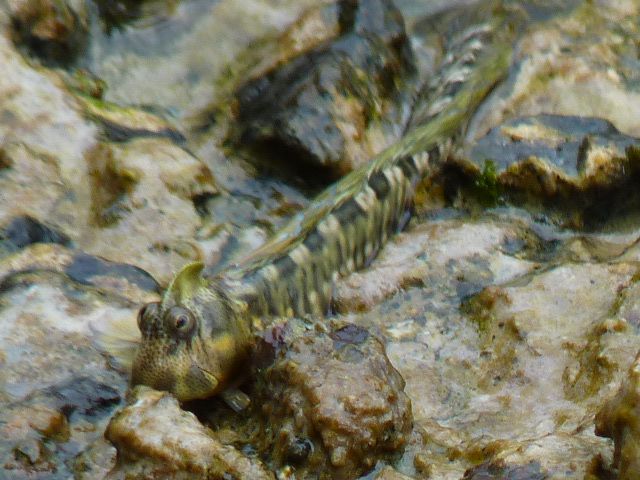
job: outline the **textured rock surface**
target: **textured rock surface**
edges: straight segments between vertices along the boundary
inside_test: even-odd
[[[454,219],[426,223],[397,235],[381,253],[372,267],[338,281],[335,293],[335,307],[340,313],[366,311],[400,291],[420,285],[427,289],[444,268],[453,269],[459,265],[465,272],[466,278],[460,278],[458,289],[462,295],[473,293],[489,283],[503,283],[529,272],[538,265],[535,261],[515,258],[508,253],[510,243],[521,243],[525,247],[527,231],[523,225],[494,222],[464,222]],[[472,244],[467,240],[472,237],[476,240]]]
[[[615,396],[606,403],[596,417],[596,434],[614,439],[615,449],[613,463],[614,467],[618,469],[618,479],[623,480],[637,479],[640,474],[640,358],[639,355],[629,369],[627,378],[623,382],[622,386]]]
[[[11,472],[11,478],[45,478],[49,475],[68,469],[61,461],[77,453],[77,448],[99,438],[109,415],[121,399],[117,389],[94,380],[90,377],[77,377],[70,380],[33,393],[23,399],[4,408],[0,417],[0,430],[2,437],[0,444],[0,461],[6,471]]]
[[[640,152],[637,148],[638,139],[621,133],[611,124],[598,118],[549,115],[514,119],[492,130],[475,144],[469,153],[469,160],[457,159],[444,166],[443,175],[449,179],[444,181],[448,197],[455,197],[462,189],[486,205],[512,204],[527,207],[530,211],[540,212],[556,222],[575,228],[597,229],[621,217],[625,217],[640,204],[635,187],[640,175]]]
[[[216,191],[214,181],[209,169],[195,158],[167,140],[151,139],[137,139],[122,145],[103,144],[87,154],[90,182],[92,186],[89,224],[98,228],[88,228],[78,242],[79,246],[91,253],[98,253],[116,261],[123,261],[135,257],[139,266],[145,269],[161,280],[167,282],[174,271],[186,262],[200,258],[200,249],[192,239],[201,222],[194,207],[194,199],[200,196],[213,195]],[[164,257],[169,261],[158,261]],[[135,241],[130,242],[133,234]]]
[[[160,392],[140,392],[124,417],[149,435],[141,436],[122,422],[113,423],[122,454],[116,469],[116,449],[102,437],[109,415],[126,393],[128,378],[94,348],[91,336],[109,320],[127,327],[135,342],[135,312],[141,303],[154,299],[175,268],[194,258],[205,258],[214,272],[258,245],[314,196],[283,169],[273,176],[224,142],[234,121],[234,94],[251,79],[262,78],[345,40],[338,13],[346,2],[299,0],[221,0],[213,2],[98,2],[101,17],[91,28],[86,55],[76,58],[90,73],[50,69],[18,40],[8,9],[0,9],[0,350],[0,478],[97,479],[145,470],[186,476],[189,468],[214,477],[227,466],[246,478],[314,478],[318,464],[328,476],[366,474],[365,478],[552,478],[609,480],[633,464],[615,456],[614,441],[594,435],[594,416],[605,405],[597,431],[617,437],[620,452],[634,448],[632,415],[615,425],[616,412],[631,412],[626,401],[634,396],[628,369],[640,348],[638,206],[635,195],[637,156],[624,150],[640,133],[638,125],[638,3],[634,0],[588,2],[551,0],[517,2],[516,9],[528,14],[509,75],[474,118],[460,157],[469,156],[473,166],[467,185],[475,196],[458,195],[462,177],[454,178],[454,190],[431,177],[420,192],[413,221],[368,268],[336,285],[341,324],[356,325],[351,343],[326,331],[296,333],[270,371],[265,364],[241,388],[254,399],[253,411],[236,414],[218,399],[191,406],[207,429]],[[438,67],[461,24],[505,12],[496,2],[398,0],[421,81]],[[365,132],[349,146],[350,159],[360,160],[395,136],[411,102],[375,106],[392,125],[363,124],[353,102],[338,104],[348,134]],[[413,428],[406,427],[399,393],[393,402],[376,395],[402,390],[391,365],[402,375],[413,412]],[[368,448],[368,442],[395,421],[394,434]],[[194,434],[200,448],[188,450],[187,434]],[[386,362],[375,337],[383,340],[390,363]],[[400,97],[412,94],[397,83]]]
[[[83,2],[72,0],[57,1],[49,0],[10,0],[6,2],[13,27],[11,34],[18,45],[27,47],[29,51],[36,55],[45,63],[57,63],[66,64],[71,63],[86,46],[88,42],[89,24],[87,7]]]
[[[397,455],[402,452],[412,425],[411,402],[403,391],[404,381],[386,357],[382,343],[365,330],[352,324],[324,333],[312,330],[300,335],[290,335],[287,328],[279,332],[275,362],[264,371],[264,391],[259,393],[262,413],[266,418],[266,441],[272,457],[277,465],[298,464],[307,475],[317,471],[321,478],[354,478],[372,468],[378,458]]]
[[[335,172],[344,173],[361,164],[390,143],[381,127],[382,119],[402,125],[403,119],[400,103],[406,93],[414,69],[412,52],[405,31],[402,17],[393,4],[385,0],[365,0],[358,2],[339,2],[336,20],[341,35],[334,41],[292,60],[284,66],[246,84],[238,92],[239,144],[243,146],[252,145],[271,161],[327,167]]]
[[[0,422],[3,434],[0,449],[1,465],[11,472],[11,478],[50,478],[52,474],[69,475],[73,457],[101,436],[109,414],[119,402],[127,381],[121,374],[107,369],[104,358],[93,348],[90,339],[89,323],[134,315],[133,302],[93,287],[78,285],[63,275],[44,270],[28,273],[16,273],[3,276],[0,314],[2,330],[0,337],[0,360],[2,367],[0,378],[1,398],[4,405]]]
[[[113,443],[118,451],[117,464],[105,479],[113,480],[133,478],[172,478],[176,479],[249,478],[259,480],[276,478],[257,460],[251,459],[232,447],[221,443],[191,414],[180,409],[177,401],[171,395],[144,387],[138,387],[131,392],[127,407],[117,413],[112,419],[105,433],[106,438]]]
[[[87,252],[130,262],[146,268],[161,281],[168,281],[173,270],[187,261],[199,256],[198,248],[188,243],[201,225],[194,203],[197,198],[213,195],[218,191],[211,170],[199,160],[169,140],[160,138],[134,139],[124,144],[102,143],[99,137],[100,128],[91,121],[84,106],[75,95],[66,90],[62,78],[52,71],[31,67],[4,36],[0,36],[0,60],[5,68],[0,84],[0,108],[7,113],[0,123],[0,136],[3,140],[0,157],[0,198],[4,206],[0,211],[0,226],[6,230],[17,217],[28,216],[65,236]],[[145,126],[144,122],[138,122],[140,128]],[[151,239],[149,228],[154,232]]]

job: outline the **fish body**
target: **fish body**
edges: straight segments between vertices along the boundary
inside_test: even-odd
[[[202,263],[188,264],[172,281],[161,302],[146,305],[139,313],[138,322],[142,337],[133,365],[131,382],[173,392],[181,401],[212,396],[235,384],[245,370],[252,346],[252,333],[270,318],[326,314],[330,306],[333,284],[337,275],[345,275],[368,264],[392,234],[403,227],[406,222],[416,187],[427,172],[431,163],[440,161],[459,137],[472,113],[507,71],[511,53],[510,31],[504,23],[494,22],[461,35],[459,52],[445,60],[438,80],[425,89],[427,97],[414,111],[408,131],[401,140],[375,157],[371,162],[346,176],[326,190],[269,241],[242,261],[214,277],[202,276]]]

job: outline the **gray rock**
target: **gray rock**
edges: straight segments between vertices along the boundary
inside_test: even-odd
[[[640,153],[634,145],[640,144],[640,139],[619,132],[611,123],[597,118],[551,115],[541,115],[512,120],[493,129],[470,149],[468,159],[460,157],[448,162],[442,169],[448,197],[455,198],[460,191],[467,193],[484,205],[512,204],[525,207],[560,224],[576,228],[594,229],[619,216],[627,215],[630,210],[640,206],[640,198],[635,187],[640,177]]]
[[[329,45],[322,45],[263,76],[249,82],[238,90],[238,145],[249,145],[266,156],[270,162],[278,161],[291,164],[297,169],[301,163],[318,167],[326,167],[334,172],[345,173],[369,158],[371,153],[365,150],[367,130],[379,123],[382,118],[401,120],[400,102],[414,71],[413,57],[400,12],[387,0],[341,1],[338,19],[341,35]]]

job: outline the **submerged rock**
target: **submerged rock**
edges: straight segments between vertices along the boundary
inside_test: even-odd
[[[181,410],[176,399],[168,393],[155,391],[147,387],[137,387],[130,393],[128,405],[113,417],[105,433],[106,438],[113,443],[118,452],[117,463],[105,479],[112,480],[135,478],[163,478],[201,480],[216,478],[270,480],[275,478],[259,460],[248,457],[230,445],[224,445],[211,434],[197,419],[192,413]]]
[[[361,164],[386,145],[393,136],[380,130],[385,118],[391,124],[404,125],[401,104],[414,69],[412,53],[400,13],[389,0],[340,1],[336,19],[341,35],[329,45],[323,45],[293,60],[258,79],[252,80],[238,90],[238,144],[251,147],[270,161],[285,161],[300,169],[299,162],[316,167],[324,167],[335,173],[344,173]]]
[[[379,340],[360,327],[347,325],[327,332],[310,330],[300,335],[294,335],[288,326],[268,334],[278,351],[274,362],[261,375],[257,403],[265,420],[265,438],[260,440],[276,466],[293,465],[303,479],[307,474],[318,473],[320,478],[354,478],[371,469],[379,459],[392,458],[402,452],[412,427],[411,402],[404,392],[404,381],[389,361]]]
[[[628,375],[617,394],[605,404],[596,417],[596,434],[613,439],[615,443],[613,465],[618,471],[618,480],[630,480],[640,478],[640,355],[638,355],[628,371]]]

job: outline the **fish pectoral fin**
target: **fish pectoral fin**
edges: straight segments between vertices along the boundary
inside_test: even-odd
[[[224,391],[221,393],[221,397],[230,408],[237,412],[245,410],[249,405],[251,401],[248,395],[238,389],[233,388]]]
[[[130,372],[133,364],[134,358],[141,341],[140,335],[134,315],[130,317],[126,317],[111,319],[107,321],[93,321],[89,323],[89,328],[91,332],[91,340],[94,347],[100,352],[108,356],[110,365],[117,370],[125,372]]]

